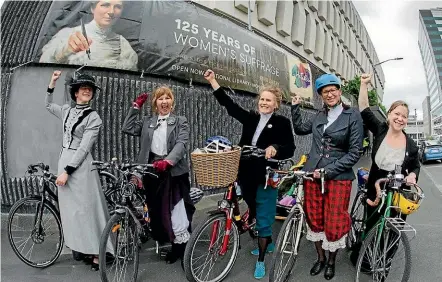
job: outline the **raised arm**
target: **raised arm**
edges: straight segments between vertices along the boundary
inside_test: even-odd
[[[133,104],[133,107],[129,109],[129,113],[126,117],[122,127],[122,132],[123,132],[129,135],[136,136],[140,136],[141,134],[142,129],[143,125],[143,121],[142,120],[138,120],[138,115],[142,106],[147,99],[148,97],[148,93],[144,93],[137,97],[137,98]]]
[[[361,82],[358,103],[364,125],[372,132],[374,136],[377,136],[383,124],[373,113],[369,107],[368,90],[368,85],[371,79],[371,75],[367,74],[361,74]]]
[[[45,104],[46,108],[49,112],[55,116],[60,119],[62,119],[63,112],[64,106],[61,106],[57,104],[53,103],[53,94],[55,86],[57,81],[61,75],[61,71],[55,70],[57,71],[54,71],[51,77],[50,83],[49,83],[45,99]],[[66,108],[68,108],[68,105],[66,105]]]
[[[205,72],[204,77],[211,85],[214,90],[214,95],[217,100],[219,104],[225,107],[229,115],[238,120],[239,122],[244,123],[249,118],[250,112],[234,102],[232,98],[222,89],[217,81],[216,81],[214,72],[210,69]]]
[[[361,77],[360,81],[361,81],[359,94],[358,103],[359,108],[360,112],[361,112],[367,108],[369,107],[368,88],[369,83],[370,85],[371,75],[369,74],[362,74]]]
[[[299,96],[295,94],[292,98],[291,114],[293,127],[295,134],[300,135],[307,135],[312,133],[312,128],[313,120],[311,119],[305,122],[302,122],[301,112],[300,109],[301,98]]]

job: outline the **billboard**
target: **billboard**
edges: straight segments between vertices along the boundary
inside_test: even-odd
[[[54,1],[41,31],[36,54],[36,60],[43,63],[82,65],[111,68],[149,73],[195,81],[204,82],[203,73],[208,68],[214,70],[220,83],[225,86],[256,93],[261,85],[270,84],[280,87],[285,93],[300,91],[305,98],[311,91],[311,72],[307,63],[300,63],[299,59],[254,33],[226,19],[216,15],[192,3],[181,1],[126,1],[108,0],[106,1]],[[293,72],[296,64],[297,71]]]

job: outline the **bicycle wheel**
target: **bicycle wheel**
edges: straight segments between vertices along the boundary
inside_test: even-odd
[[[364,200],[365,202],[365,192],[359,191],[354,199],[351,210],[350,214],[351,220],[351,227],[349,231],[348,235],[346,239],[346,246],[348,250],[351,250],[355,244],[360,243],[360,236],[362,229],[364,219],[365,205]]]
[[[108,222],[103,231],[100,242],[99,255],[99,267],[101,279],[102,282],[115,281],[131,281],[135,282],[137,278],[139,262],[139,239],[138,228],[132,216],[127,212],[123,214],[114,214]],[[113,253],[109,254],[108,249],[109,244],[111,244],[113,249]]]
[[[399,281],[406,282],[409,280],[411,268],[411,250],[407,235],[403,233],[399,234],[394,231],[386,224],[383,229],[382,234],[379,234],[379,223],[371,230],[366,238],[363,242],[361,251],[359,255],[356,267],[356,281]]]
[[[304,214],[298,205],[297,205],[287,217],[279,233],[276,243],[275,248],[270,267],[269,282],[275,282],[288,281],[290,277],[297,258],[304,220]]]
[[[230,272],[237,258],[240,242],[240,236],[236,225],[232,222],[229,239],[225,248],[223,248],[223,244],[226,233],[226,227],[227,219],[225,214],[215,214],[210,216],[201,224],[197,228],[192,234],[190,239],[187,244],[184,256],[184,268],[187,280],[193,282],[218,282],[223,280]],[[221,252],[225,249],[225,253]]]
[[[61,253],[63,248],[64,242],[63,232],[58,210],[49,202],[46,201],[42,202],[40,197],[31,196],[17,201],[11,208],[8,218],[8,238],[13,251],[21,261],[30,266],[38,268],[43,268],[52,264],[57,260]],[[41,222],[37,225],[39,217]],[[41,205],[44,206],[40,212]]]

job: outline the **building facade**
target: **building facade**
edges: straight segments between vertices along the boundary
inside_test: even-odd
[[[418,118],[414,115],[409,115],[408,122],[406,128],[404,129],[407,134],[413,139],[416,141],[425,139],[424,128],[424,121],[422,120],[416,119]]]
[[[2,23],[1,62],[0,147],[0,178],[2,198],[2,206],[9,206],[19,199],[30,194],[37,188],[23,178],[23,173],[29,164],[42,161],[49,165],[52,171],[56,170],[61,140],[59,122],[48,114],[44,106],[44,97],[51,73],[56,68],[62,70],[63,75],[77,69],[79,65],[40,63],[36,57],[39,45],[49,31],[55,32],[56,23],[64,27],[59,21],[48,23],[48,18],[64,13],[68,13],[69,9],[55,9],[71,2],[74,8],[88,1],[5,1],[1,10]],[[224,26],[235,24],[235,29],[249,30],[246,35],[265,42],[266,46],[282,49],[306,62],[311,70],[311,84],[320,75],[326,72],[335,73],[345,81],[363,72],[374,73],[374,83],[381,100],[384,86],[384,75],[381,67],[372,68],[379,60],[370,38],[352,1],[222,1],[208,0],[204,1],[178,1],[181,6],[188,5],[188,11],[205,9],[205,16],[209,12],[214,21],[221,21]],[[171,87],[176,96],[175,113],[188,117],[190,132],[187,159],[193,149],[203,146],[207,137],[215,135],[227,136],[235,143],[239,141],[242,126],[230,117],[214,98],[208,85],[150,72],[101,67],[91,67],[87,71],[94,76],[102,89],[92,104],[102,118],[103,124],[93,155],[98,160],[107,161],[114,157],[123,160],[132,160],[136,158],[139,146],[138,139],[121,133],[121,125],[133,100],[142,92],[152,92],[157,86],[166,84]],[[130,9],[129,4],[125,9],[136,16],[135,20],[123,22],[122,28],[139,58],[138,64],[142,63],[143,52],[137,52],[144,42],[151,40],[153,33],[161,40],[161,26],[155,26],[150,35],[146,31],[127,28],[132,24],[149,20],[147,16],[152,11],[142,10],[144,6],[152,5],[151,1],[138,1],[139,9]],[[235,89],[232,97],[247,109],[256,109],[256,94]],[[294,136],[297,147],[294,158],[309,152],[312,136]],[[57,103],[71,103],[62,78],[55,89],[54,98]],[[290,118],[290,105],[284,103],[279,113]],[[317,114],[314,109],[303,109],[303,118]],[[314,108],[320,108],[322,103],[318,95],[313,95]],[[151,115],[151,109],[148,104],[142,111],[142,115]],[[77,21],[81,12],[65,18]],[[158,6],[175,5],[170,1],[163,1]],[[174,26],[177,19],[170,18],[169,26]],[[134,6],[137,1],[126,1]],[[183,19],[188,15],[182,11]],[[150,42],[150,46],[155,46],[155,42]],[[83,11],[88,14],[89,8]]]
[[[431,134],[442,134],[442,124],[440,121],[442,118],[442,8],[434,8],[436,9],[424,10],[419,10],[419,35],[418,42],[422,58],[425,71],[428,91],[431,116],[428,117],[433,121],[433,125]]]
[[[362,73],[374,73],[373,86],[377,91],[380,100],[382,101],[385,78],[381,66],[373,67],[379,60],[371,39],[352,1],[316,1],[306,0],[284,1],[231,1],[199,0],[194,2],[242,24],[247,28],[249,23],[254,32],[259,34],[284,48],[288,48],[298,54],[323,71],[334,73],[344,80],[349,80]],[[250,18],[248,13],[249,9],[250,2]]]
[[[422,103],[423,117],[423,131],[426,137],[432,135],[433,121],[432,117],[431,119],[431,114],[430,97],[428,96],[426,96]]]

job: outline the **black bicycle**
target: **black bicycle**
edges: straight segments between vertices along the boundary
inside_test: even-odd
[[[119,197],[122,198],[116,204],[115,209],[112,216],[106,225],[101,236],[99,252],[99,265],[101,281],[136,281],[138,272],[139,258],[139,246],[149,239],[150,231],[148,208],[146,203],[138,204],[138,195],[143,187],[141,181],[142,176],[148,174],[154,177],[158,177],[157,175],[149,171],[153,168],[152,164],[123,163],[115,166],[119,173],[118,184]]]
[[[9,212],[7,229],[9,241],[12,249],[21,261],[30,266],[38,268],[43,268],[52,265],[59,257],[63,249],[64,241],[62,226],[58,205],[57,187],[55,183],[56,176],[49,171],[49,166],[42,163],[28,165],[26,173],[29,174],[29,181],[39,188],[38,193],[21,199],[14,204]],[[108,201],[108,206],[116,206],[115,202],[112,197],[113,194],[118,194],[115,183],[116,177],[112,174],[103,168],[97,168],[101,181],[108,186],[104,186],[106,198]]]

